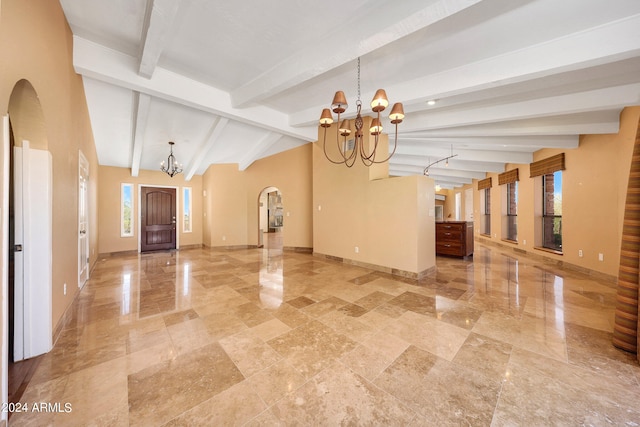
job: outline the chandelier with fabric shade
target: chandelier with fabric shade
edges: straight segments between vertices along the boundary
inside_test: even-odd
[[[324,131],[323,144],[324,155],[329,161],[335,164],[343,164],[350,168],[354,165],[358,156],[365,166],[370,166],[374,164],[387,162],[395,154],[397,143],[398,124],[402,122],[405,116],[402,103],[395,103],[392,108],[389,117],[391,124],[395,125],[395,134],[393,150],[389,153],[384,154],[378,159],[378,151],[379,137],[383,129],[379,114],[388,107],[389,102],[384,89],[377,90],[370,105],[376,116],[372,119],[369,129],[370,135],[374,138],[372,150],[368,150],[365,146],[363,129],[364,121],[361,115],[362,103],[360,97],[360,58],[357,60],[357,83],[358,97],[356,101],[356,116],[353,120],[355,130],[353,145],[347,143],[347,138],[352,134],[350,120],[346,119],[341,120],[341,116],[349,106],[343,91],[336,91],[330,110],[329,108],[323,109],[319,122]],[[336,138],[338,151],[340,156],[337,160],[331,158],[327,152],[326,143],[326,137],[327,129],[334,123],[332,112],[337,114]],[[342,143],[339,136],[343,137]],[[386,147],[386,143],[381,146]]]
[[[173,153],[173,145],[176,144],[172,141],[167,142],[170,146],[170,152],[165,165],[165,161],[161,161],[161,171],[167,173],[171,177],[182,172],[182,164],[179,164],[175,157]]]

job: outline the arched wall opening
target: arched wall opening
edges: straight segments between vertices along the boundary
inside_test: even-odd
[[[5,152],[9,154],[9,170],[4,172],[4,178],[9,182],[8,201],[7,269],[7,277],[3,278],[8,294],[7,326],[9,360],[18,361],[31,358],[48,352],[52,345],[52,158],[49,151],[46,122],[37,93],[29,81],[22,79],[14,87],[8,104],[9,126],[9,141],[4,141]]]
[[[258,247],[263,247],[267,249],[273,249],[282,250],[283,244],[283,234],[284,226],[282,194],[278,188],[273,186],[270,186],[263,189],[258,196]]]

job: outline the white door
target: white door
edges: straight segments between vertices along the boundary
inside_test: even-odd
[[[3,327],[1,328],[2,334],[2,348],[8,349],[8,287],[9,249],[8,245],[9,237],[9,194],[10,148],[9,115],[4,115],[1,123],[2,147],[0,152],[2,156],[1,164],[2,170],[1,174],[2,180],[2,202],[1,206],[2,236],[4,236],[1,247],[2,267],[1,273],[2,293],[1,291],[2,303],[2,317]],[[1,397],[3,402],[8,402],[8,368],[9,358],[8,351],[3,351],[1,355],[2,365],[1,370],[2,374]],[[3,412],[0,416],[0,420],[8,420],[8,414]]]
[[[78,249],[79,259],[78,263],[79,269],[79,275],[78,286],[83,287],[89,277],[89,249],[88,226],[88,192],[89,170],[89,164],[82,152],[79,152],[79,183],[78,204],[79,208],[78,221]]]
[[[51,157],[49,151],[29,149],[29,141],[23,141],[22,147],[14,147],[14,225],[15,229],[14,266],[14,361],[30,358],[48,352],[52,345],[52,264],[51,260],[52,240],[52,226]]]
[[[465,221],[469,221],[471,222],[474,220],[473,215],[473,189],[470,188],[465,190]]]

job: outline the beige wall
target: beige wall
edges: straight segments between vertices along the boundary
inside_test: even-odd
[[[177,231],[178,247],[197,245],[202,245],[203,229],[202,214],[203,210],[202,199],[202,176],[196,175],[189,181],[185,181],[184,175],[180,174],[170,177],[165,173],[158,171],[141,170],[138,177],[132,177],[129,169],[104,166],[99,167],[99,194],[98,207],[100,212],[99,231],[99,250],[100,254],[128,251],[137,251],[139,238],[139,186],[176,187],[178,207],[177,211],[178,223]],[[134,235],[130,237],[121,237],[121,187],[123,183],[133,184],[133,192],[134,207],[133,211],[134,225]],[[182,225],[183,199],[182,192],[184,187],[192,187],[192,212],[193,219],[192,232],[184,233]]]
[[[211,165],[203,175],[204,203],[203,215],[205,224],[204,229],[203,243],[207,246],[248,246],[247,224],[248,218],[247,196],[249,192],[245,173],[238,171],[238,164],[223,164],[221,165]]]
[[[64,283],[69,284],[71,289],[77,289],[78,277],[78,151],[82,151],[90,163],[89,195],[90,199],[90,265],[94,264],[97,258],[98,241],[97,236],[97,158],[85,98],[81,77],[74,72],[72,64],[72,36],[58,1],[45,0],[2,0],[0,6],[2,10],[0,25],[0,104],[3,116],[8,111],[9,100],[16,84],[24,79],[33,86],[41,106],[45,124],[46,146],[52,155],[53,167],[53,251],[52,268],[53,294],[52,320],[55,328],[64,312],[74,299],[75,292],[62,293]],[[22,117],[15,117],[16,122],[21,122]]]
[[[640,107],[630,107],[623,110],[620,117],[620,130],[618,134],[598,135],[582,135],[577,149],[545,149],[534,153],[534,161],[546,158],[561,152],[565,153],[566,169],[563,173],[563,254],[559,255],[534,249],[535,234],[535,193],[540,187],[535,178],[529,178],[529,165],[511,164],[506,166],[505,171],[518,167],[520,179],[518,186],[518,243],[502,242],[501,223],[501,189],[497,182],[497,174],[486,174],[493,178],[491,213],[491,240],[553,259],[613,276],[618,274],[622,225],[630,164],[640,115]],[[480,204],[480,194],[474,182],[474,211],[476,236],[479,236]],[[604,261],[599,261],[598,256],[603,253]],[[579,257],[579,250],[583,250],[583,257]]]
[[[424,176],[415,176],[387,178],[388,163],[366,167],[358,160],[352,168],[334,164],[325,158],[323,151],[324,131],[319,127],[319,141],[314,144],[313,173],[313,224],[314,252],[372,265],[414,273],[421,273],[435,265],[434,224],[435,193],[433,180]],[[327,146],[330,157],[337,160],[335,126],[327,130]],[[387,138],[384,134],[380,141],[382,153],[386,150]],[[370,118],[365,117],[364,129],[368,129]]]
[[[263,189],[272,186],[278,188],[282,195],[284,216],[283,223],[283,246],[290,248],[309,248],[313,247],[311,206],[312,198],[311,161],[311,144],[306,145],[256,161],[244,171],[238,171],[238,164],[211,165],[203,176],[203,188],[206,193],[204,200],[204,228],[203,241],[205,245],[215,247],[257,245],[259,241],[259,196]]]

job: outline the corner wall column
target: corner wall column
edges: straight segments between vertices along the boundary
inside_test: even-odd
[[[621,246],[619,274],[613,339],[612,341],[614,346],[633,353],[638,353],[639,327],[638,321],[640,268],[640,124],[639,122],[630,169],[625,208]]]

